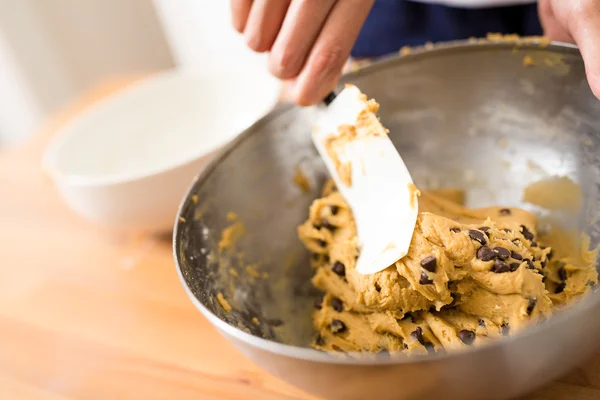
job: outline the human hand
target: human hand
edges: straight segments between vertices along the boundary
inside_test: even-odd
[[[596,97],[600,98],[600,0],[540,0],[538,4],[540,19],[546,36],[553,40],[576,43],[580,49],[585,63],[587,79]]]
[[[238,32],[243,33],[249,47],[258,52],[270,51],[269,62],[270,71],[276,76],[290,83],[290,93],[292,100],[301,105],[315,104],[324,99],[337,83],[344,65],[375,0],[230,0],[233,26]]]

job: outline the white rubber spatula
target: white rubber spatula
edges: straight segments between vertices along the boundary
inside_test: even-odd
[[[329,106],[319,106],[319,114],[316,125],[313,130],[313,141],[334,180],[339,191],[352,209],[357,228],[360,251],[356,269],[361,274],[372,274],[383,270],[402,258],[407,254],[414,230],[418,213],[418,191],[414,185],[408,170],[375,113],[379,105],[372,100],[368,101],[356,86],[348,85],[332,101],[330,96],[326,101]]]

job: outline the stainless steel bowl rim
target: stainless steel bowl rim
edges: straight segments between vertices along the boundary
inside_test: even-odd
[[[271,112],[256,122],[223,148],[220,154],[212,160],[191,184],[179,206],[173,230],[173,255],[178,276],[188,296],[199,311],[219,330],[243,342],[269,352],[299,359],[330,364],[365,365],[390,365],[409,363],[429,363],[449,358],[468,357],[471,353],[492,350],[507,343],[535,335],[564,323],[574,315],[588,312],[600,303],[600,295],[596,294],[588,296],[564,311],[559,313],[540,325],[530,327],[515,335],[480,346],[466,349],[462,351],[418,357],[384,358],[371,358],[359,357],[360,353],[356,353],[357,357],[338,357],[306,347],[295,346],[279,343],[257,337],[227,323],[216,316],[201,303],[192,292],[183,275],[181,264],[178,254],[178,234],[181,222],[179,218],[185,205],[193,195],[192,191],[197,183],[201,184],[208,177],[219,163],[232,151],[251,135],[259,132],[259,127],[277,116],[294,108],[292,104],[280,104]],[[516,43],[504,42],[489,42],[481,43],[466,41],[454,41],[434,45],[433,49],[419,48],[406,56],[390,55],[359,70],[343,75],[342,81],[376,69],[385,68],[400,62],[405,62],[414,57],[428,56],[446,50],[474,50],[484,47],[513,47]],[[578,47],[568,43],[552,42],[547,48],[555,50],[578,51]],[[538,44],[520,43],[521,48],[538,48]]]

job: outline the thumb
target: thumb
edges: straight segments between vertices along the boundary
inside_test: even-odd
[[[553,10],[558,20],[566,19],[564,25],[580,49],[585,65],[587,77],[589,83],[595,95],[600,99],[600,2],[595,0],[572,0],[570,1],[558,0],[553,1]]]
[[[555,14],[551,0],[540,0],[538,3],[538,12],[541,24],[543,28],[544,35],[554,41],[569,43],[575,43],[574,39],[571,36],[562,22],[558,20]]]

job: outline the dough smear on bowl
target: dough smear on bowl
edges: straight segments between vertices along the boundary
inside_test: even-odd
[[[312,254],[311,263],[315,270],[312,283],[325,294],[316,304],[313,320],[317,334],[313,346],[319,350],[351,352],[401,352],[417,354],[456,350],[512,334],[551,316],[553,312],[590,291],[597,284],[597,272],[594,266],[595,253],[591,252],[581,257],[555,253],[536,232],[537,219],[533,214],[517,208],[494,207],[470,209],[463,206],[464,194],[458,190],[423,191],[419,204],[419,215],[408,255],[385,270],[371,275],[361,275],[354,271],[358,254],[356,226],[350,209],[331,181],[324,186],[322,197],[313,202],[308,220],[298,228],[300,239]]]

